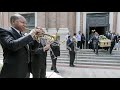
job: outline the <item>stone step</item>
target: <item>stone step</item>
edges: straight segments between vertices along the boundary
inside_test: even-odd
[[[78,54],[95,54],[93,51],[91,52],[75,52]],[[110,55],[109,52],[98,52],[98,54],[106,54]],[[120,52],[112,52],[112,54],[120,55]],[[60,54],[68,54],[70,52],[60,52]],[[50,52],[47,53],[50,54]]]
[[[79,59],[79,57],[84,57],[82,58],[87,57],[91,57],[89,58],[94,57],[98,58],[96,57],[100,58],[99,57],[112,58],[119,58],[120,56],[120,55],[103,55],[97,54],[99,55],[93,54],[78,54],[80,55],[76,54],[76,55]],[[67,54],[62,54],[58,57],[69,57],[69,55]],[[47,54],[48,57],[50,57],[50,54]]]
[[[120,60],[114,59],[92,59],[94,58],[88,59],[82,58],[76,59],[75,57],[75,61],[82,62],[80,61],[89,62],[106,62],[115,63],[113,62],[117,63],[115,62],[120,63]],[[67,58],[57,58],[57,60],[62,61],[69,61],[71,59]],[[47,60],[51,60],[51,58],[47,57]]]
[[[101,62],[84,62],[80,61],[82,62],[76,62],[75,60],[74,64],[89,65],[97,65],[110,66],[120,66],[120,63],[110,63],[106,62],[108,63],[104,62],[105,63]],[[64,63],[69,64],[69,61],[62,61],[58,60],[57,63],[60,64],[60,63],[63,64],[61,63],[66,64]],[[51,60],[47,60],[47,63],[51,63]]]
[[[79,51],[75,51],[78,52],[93,52],[93,50],[87,51],[89,50],[84,51],[86,50],[81,50]],[[69,52],[70,51],[64,50],[65,51],[61,50],[60,52],[65,53],[65,52]],[[98,50],[98,52],[110,52],[108,51],[102,51]],[[120,51],[114,50],[111,52],[120,52]],[[48,50],[48,52],[49,52],[49,51]]]
[[[90,64],[79,64],[75,63],[76,68],[77,67],[84,68],[95,68],[108,69],[118,69],[119,71],[120,67],[118,64],[118,66],[108,65],[98,65],[92,64],[94,65]],[[57,66],[69,66],[69,63],[57,63]],[[48,63],[46,64],[50,66],[52,65],[52,62],[50,62]]]
[[[74,58],[81,59],[99,59],[112,60],[120,60],[120,57],[88,57],[82,56],[78,56]],[[57,58],[60,59],[61,58],[62,59],[68,59],[69,57],[68,56],[64,56],[64,58],[62,56]],[[46,57],[49,59],[51,59],[51,57],[49,56]]]
[[[105,55],[103,56],[107,55],[111,56],[116,55],[120,56],[120,53],[111,53],[113,54],[105,53],[98,53],[98,55]],[[75,53],[78,55],[95,55],[96,57],[96,54],[94,53]],[[70,53],[60,53],[60,55],[68,55]],[[51,53],[46,53],[49,55]]]
[[[99,49],[98,53],[100,54],[96,55],[93,51],[94,50],[88,49],[80,49],[82,50],[78,50],[77,53],[77,58],[75,60],[75,64],[88,65],[95,65],[110,66],[120,66],[120,51],[114,50],[113,51],[111,56],[109,53],[110,52],[102,49]],[[70,59],[69,61],[68,51],[66,50],[61,50],[61,55],[62,56],[58,57],[57,63],[60,64],[60,63],[63,64],[69,64]],[[0,61],[2,64],[3,56],[2,49],[0,49]],[[50,52],[48,51],[47,63],[51,63]]]
[[[94,50],[87,49],[83,49],[81,50],[77,50],[77,52],[92,52]],[[110,50],[106,51],[108,50],[97,50],[100,52],[108,52]],[[68,50],[59,50],[62,52],[68,52]],[[114,52],[119,52],[120,50],[111,50]]]
[[[106,53],[108,54],[102,53],[100,55],[100,53],[97,55],[94,53],[77,53],[76,52],[77,56],[102,56],[107,57],[105,56],[114,57],[119,57],[120,55],[119,53],[111,53],[113,54]],[[60,56],[68,56],[68,53],[60,53]],[[3,56],[2,52],[1,54],[0,52],[0,56]],[[50,55],[50,53],[46,53],[49,55]]]

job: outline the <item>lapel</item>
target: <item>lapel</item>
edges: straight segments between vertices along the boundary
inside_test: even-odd
[[[20,38],[21,36],[17,31],[12,28],[9,30],[13,37],[16,39]]]
[[[18,38],[22,37],[17,31],[12,28],[9,30],[9,31],[14,38],[14,39],[18,39]],[[27,50],[29,50],[28,46],[26,46],[28,45],[24,46]],[[24,36],[24,35],[23,34],[23,36]]]

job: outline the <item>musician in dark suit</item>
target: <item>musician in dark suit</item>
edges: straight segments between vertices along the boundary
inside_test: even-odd
[[[59,73],[59,70],[58,72],[56,65],[58,55],[59,57],[60,55],[60,43],[59,45],[58,41],[54,41],[50,46],[51,46],[50,54],[52,62],[51,70],[54,70],[54,72]]]
[[[75,65],[74,66],[75,54],[75,47],[73,46],[75,46],[73,41],[71,40],[71,36],[68,36],[67,44],[70,56],[70,67],[74,67]]]
[[[30,45],[31,53],[31,69],[33,76],[33,78],[46,78],[46,63],[47,51],[48,51],[50,47],[50,43],[47,42],[46,44],[46,40],[44,38],[40,38],[40,41],[39,42],[35,41],[31,44],[33,45]]]
[[[26,19],[22,16],[18,14],[14,14],[16,15],[11,16],[10,21],[11,25],[11,29],[9,30],[5,30],[1,28],[0,29],[0,42],[3,49],[3,66],[0,74],[0,78],[26,78],[28,76],[29,72],[28,68],[29,58],[29,51],[27,45],[28,44],[32,41],[33,41],[34,37],[34,35],[37,35],[39,31],[40,34],[40,29],[35,29],[31,30],[31,31],[28,35],[24,36],[22,36],[21,32],[25,31],[26,23]]]

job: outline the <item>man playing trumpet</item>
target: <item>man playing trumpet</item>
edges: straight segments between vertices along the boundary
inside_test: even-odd
[[[0,28],[0,43],[3,49],[3,66],[0,74],[0,78],[27,78],[29,74],[30,74],[28,64],[29,66],[30,61],[29,52],[29,48],[27,47],[32,41],[36,39],[35,36],[36,34],[36,36],[42,34],[43,29],[39,28],[32,29],[28,35],[24,36],[22,35],[24,34],[20,33],[26,30],[26,19],[24,17],[19,14],[16,14],[10,17],[11,29],[9,30],[7,30]]]

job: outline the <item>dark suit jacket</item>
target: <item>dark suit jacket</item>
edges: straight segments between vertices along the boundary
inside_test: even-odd
[[[31,35],[26,35],[28,36],[21,37],[18,32],[17,32],[13,29],[9,30],[5,30],[1,28],[0,29],[0,42],[3,49],[3,63],[4,61],[3,67],[1,71],[1,77],[8,78],[22,78],[26,77],[26,73],[28,72],[28,65],[29,59],[28,52],[28,48],[26,47],[28,43],[29,45],[29,43],[34,40],[32,39]]]
[[[32,42],[30,46],[31,50],[31,58],[32,66],[34,66],[36,67],[31,67],[34,68],[39,69],[45,67],[46,67],[46,63],[47,51],[45,52],[44,53],[43,48],[44,46],[40,43],[37,42],[37,41],[33,41],[35,42]],[[35,66],[35,65],[36,65],[37,66]]]
[[[57,57],[57,56],[60,56],[60,46],[59,46],[59,43],[55,41],[51,44],[51,49],[52,49],[52,51],[50,51],[50,53],[52,57],[52,53]],[[53,51],[53,52],[52,52]]]

